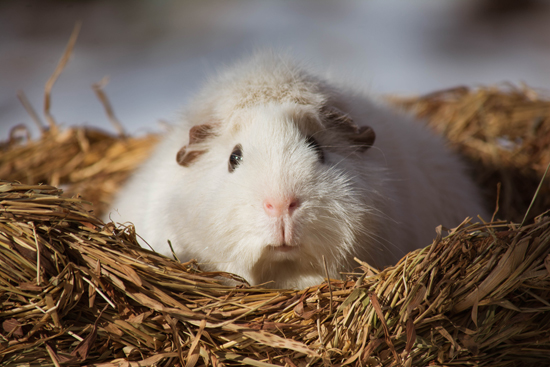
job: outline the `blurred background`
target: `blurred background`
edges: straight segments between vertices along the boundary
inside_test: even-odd
[[[473,86],[507,82],[545,89],[550,88],[550,2],[542,0],[414,0],[344,0],[334,1],[312,0],[289,1],[215,0],[189,1],[176,0],[122,1],[0,0],[0,139],[5,140],[12,126],[23,123],[28,125],[37,137],[37,130],[16,96],[18,90],[23,90],[37,111],[42,112],[44,85],[58,63],[76,21],[82,21],[82,29],[70,62],[53,89],[51,113],[63,125],[88,124],[115,132],[90,86],[108,75],[111,81],[105,89],[116,115],[130,133],[158,131],[160,120],[172,121],[209,75],[221,67],[259,48],[273,48],[288,51],[317,68],[353,81],[374,94],[414,95],[461,85]]]

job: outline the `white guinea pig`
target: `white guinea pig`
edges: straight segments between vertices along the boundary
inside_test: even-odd
[[[302,288],[321,283],[325,277],[324,256],[330,277],[339,277],[339,272],[353,269],[355,256],[378,268],[394,263],[411,250],[430,244],[435,235],[435,227],[440,224],[450,227],[460,224],[466,217],[484,213],[478,191],[467,175],[459,159],[446,149],[444,141],[414,120],[374,103],[362,93],[326,81],[309,73],[288,58],[263,52],[229,69],[210,82],[189,107],[178,125],[160,145],[154,154],[121,190],[111,210],[110,218],[118,222],[129,221],[135,224],[137,232],[158,252],[171,256],[169,239],[180,261],[196,259],[204,269],[235,273],[256,284],[272,281],[268,286],[280,288]]]

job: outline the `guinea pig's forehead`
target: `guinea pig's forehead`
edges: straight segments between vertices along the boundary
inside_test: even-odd
[[[283,130],[295,130],[307,135],[313,134],[322,129],[322,126],[314,115],[305,109],[294,106],[276,105],[267,105],[263,106],[258,106],[254,108],[243,109],[232,116],[230,123],[230,129],[233,134],[239,134],[240,132],[261,133],[271,133]]]

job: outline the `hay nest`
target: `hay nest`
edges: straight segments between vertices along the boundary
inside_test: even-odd
[[[550,355],[550,217],[541,217],[533,224],[521,227],[500,223],[471,225],[466,222],[443,237],[441,231],[432,245],[409,254],[396,265],[377,274],[363,263],[364,274],[346,280],[333,280],[305,290],[270,290],[244,286],[230,287],[220,285],[216,278],[230,274],[201,273],[193,262],[181,263],[142,248],[137,244],[133,228],[106,226],[83,207],[80,199],[66,198],[54,187],[2,182],[0,186],[0,294],[2,323],[0,353],[2,365],[53,366],[83,364],[99,366],[244,365],[262,366],[341,365],[470,365],[511,366],[519,363],[544,363]]]

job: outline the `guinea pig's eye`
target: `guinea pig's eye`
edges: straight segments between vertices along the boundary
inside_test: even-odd
[[[242,153],[242,146],[238,143],[233,149],[233,150],[230,156],[228,164],[228,168],[229,172],[233,172],[236,168],[242,161],[243,160]]]
[[[323,150],[317,141],[311,136],[307,136],[306,138],[306,142],[308,146],[309,147],[315,151],[318,156],[319,161],[324,164],[324,154]]]

